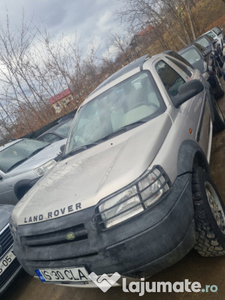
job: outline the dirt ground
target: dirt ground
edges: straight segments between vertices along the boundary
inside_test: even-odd
[[[144,299],[163,300],[172,299],[176,300],[181,299],[185,300],[190,299],[202,299],[206,300],[210,299],[217,300],[221,300],[225,298],[225,257],[207,258],[203,258],[196,252],[193,249],[189,254],[176,264],[152,277],[150,281],[171,281],[172,283],[176,281],[183,281],[187,279],[192,282],[197,281],[201,283],[202,287],[206,285],[217,285],[219,290],[215,293],[190,293],[186,292],[182,293],[147,293],[140,298]],[[110,289],[107,293],[103,293],[100,289],[85,289],[43,284],[37,279],[31,277],[23,271],[18,278],[13,283],[7,291],[2,295],[1,300],[84,300],[88,299],[95,300],[112,300],[116,299],[125,300],[131,300],[139,298],[138,294],[124,293],[120,287]],[[212,151],[210,167],[212,177],[217,186],[222,197],[225,201],[225,151],[225,130],[215,135],[213,139]],[[225,96],[217,101],[225,114]],[[225,83],[221,77],[221,81],[225,89]]]

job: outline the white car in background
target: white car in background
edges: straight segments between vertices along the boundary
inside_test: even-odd
[[[223,39],[224,37],[222,32],[223,30],[223,28],[215,27],[205,33],[207,35],[211,37],[215,40],[216,40],[217,44],[217,46],[221,49],[219,50],[223,50]]]

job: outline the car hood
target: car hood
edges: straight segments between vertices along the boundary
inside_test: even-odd
[[[53,159],[61,152],[60,149],[61,146],[66,143],[66,139],[64,139],[51,144],[30,158],[8,173],[6,174],[11,177],[12,176],[18,175],[18,174],[27,172],[38,167],[52,159]]]
[[[129,184],[140,176],[149,167],[162,145],[172,124],[171,120],[166,112],[158,117],[129,131],[100,144],[57,163],[53,169],[32,188],[15,207],[13,213],[13,222],[18,225],[43,221],[59,217],[96,205],[101,199],[122,188]]]
[[[9,219],[14,206],[10,205],[0,205],[0,231],[9,223]]]

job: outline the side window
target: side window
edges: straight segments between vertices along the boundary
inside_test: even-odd
[[[179,86],[185,83],[184,79],[170,66],[163,61],[159,61],[156,66],[156,70],[158,73],[169,95],[172,96],[172,97],[177,95]]]
[[[167,58],[173,62],[175,64],[184,72],[185,72],[185,74],[189,77],[193,76],[192,75],[191,71],[181,63],[172,58],[167,56]]]

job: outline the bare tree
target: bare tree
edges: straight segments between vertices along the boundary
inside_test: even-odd
[[[118,33],[113,33],[109,34],[108,38],[111,43],[117,50],[117,54],[123,55],[125,57],[125,61],[130,62],[134,59],[131,52],[129,51],[130,37],[128,37],[123,34],[121,34],[117,32]]]
[[[4,121],[5,130],[9,132],[9,128],[16,127],[20,127],[24,130],[23,134],[30,132],[48,123],[57,117],[52,110],[48,110],[48,99],[67,88],[74,86],[77,97],[74,96],[73,107],[64,108],[64,114],[75,108],[84,98],[83,91],[85,86],[84,81],[85,76],[80,53],[76,38],[72,41],[62,37],[57,40],[52,41],[45,27],[42,31],[38,27],[33,25],[32,21],[27,22],[24,15],[20,30],[13,31],[10,26],[9,16],[7,14],[7,22],[5,27],[1,26],[0,31],[0,106],[2,113],[2,118],[8,121],[9,127]],[[94,71],[94,63],[92,60],[92,68]],[[86,64],[90,61],[86,58]],[[87,84],[85,88],[91,88]]]
[[[144,28],[150,24],[153,28],[153,32],[158,33],[158,39],[161,44],[164,48],[168,45],[164,38],[164,33],[168,31],[171,37],[176,37],[182,44],[184,46],[191,42],[192,40],[196,38],[195,27],[195,23],[193,17],[192,9],[195,4],[195,0],[121,0],[124,4],[121,10],[115,12],[119,19],[126,24],[133,27],[133,31],[138,31],[142,28]]]

